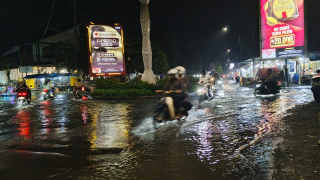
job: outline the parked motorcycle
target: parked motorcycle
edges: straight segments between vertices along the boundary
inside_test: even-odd
[[[174,120],[178,110],[179,110],[178,108],[174,106],[174,102],[173,97],[176,95],[178,95],[178,93],[171,91],[167,91],[162,94],[164,94],[162,98],[159,100],[157,108],[153,115],[154,122],[158,122],[160,123],[164,121],[170,120]],[[180,106],[180,111],[183,111],[182,106]]]
[[[211,85],[203,84],[204,83],[200,84],[199,83],[197,92],[199,99],[199,104],[206,100],[211,99],[213,98],[212,87]]]
[[[77,89],[75,94],[75,98],[78,99],[89,98],[90,92],[90,90],[84,87],[81,87],[81,89]]]
[[[274,82],[274,84],[273,84],[269,87],[270,89],[269,93],[267,87],[265,84],[265,80],[263,79],[262,78],[262,82],[261,84],[257,84],[256,87],[254,94],[255,95],[264,95],[275,94],[273,95],[280,93],[281,87],[281,82]]]
[[[313,93],[315,101],[318,102],[320,102],[320,70],[315,71],[318,73],[317,75],[313,76],[312,81],[312,87],[311,89]]]
[[[53,87],[51,90],[49,90],[44,88],[42,93],[40,94],[43,94],[43,99],[45,100],[50,98],[54,98],[55,95]]]
[[[31,100],[31,97],[27,90],[28,89],[22,88],[20,88],[18,93],[17,95],[18,103],[23,103],[30,104]]]

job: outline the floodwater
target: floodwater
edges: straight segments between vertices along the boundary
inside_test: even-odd
[[[281,95],[259,96],[255,97],[252,88],[240,87],[231,84],[224,86],[223,90],[216,90],[214,99],[203,103],[199,105],[195,95],[192,100],[194,107],[190,112],[188,119],[172,121],[155,125],[151,116],[157,104],[156,100],[117,101],[79,100],[73,100],[71,94],[58,94],[54,99],[45,101],[38,95],[33,96],[33,102],[29,105],[18,105],[12,97],[3,97],[0,101],[0,169],[1,179],[167,179],[271,179],[273,172],[273,164],[272,151],[275,147],[276,143],[265,138],[277,128],[284,116],[289,116],[287,110],[297,105],[314,101],[310,89],[306,88],[296,89],[292,88],[283,90]],[[267,141],[271,143],[262,143]]]

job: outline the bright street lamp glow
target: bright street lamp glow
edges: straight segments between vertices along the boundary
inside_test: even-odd
[[[225,31],[227,31],[228,30],[226,26],[225,28],[222,29]]]
[[[229,52],[230,52],[230,49],[226,50]]]

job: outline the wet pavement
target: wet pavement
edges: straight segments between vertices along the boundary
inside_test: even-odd
[[[58,94],[54,99],[45,101],[38,95],[33,96],[31,105],[18,105],[12,97],[2,97],[0,104],[0,172],[1,179],[270,179],[288,175],[279,173],[287,164],[282,164],[278,162],[284,154],[280,145],[285,145],[284,139],[292,126],[285,124],[291,122],[290,118],[296,117],[294,109],[298,109],[300,113],[313,114],[318,118],[318,104],[315,104],[310,88],[292,88],[283,90],[280,95],[260,96],[255,97],[251,88],[227,85],[221,90],[216,90],[214,99],[203,103],[199,105],[197,99],[193,97],[194,108],[190,112],[188,118],[154,125],[151,116],[157,104],[157,100],[146,100],[124,101],[73,100],[71,94]],[[318,133],[314,129],[313,134]]]

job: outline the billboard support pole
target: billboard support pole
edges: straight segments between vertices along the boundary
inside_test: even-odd
[[[285,68],[284,66],[285,74],[284,72],[285,76],[285,86],[289,86],[289,73],[288,75],[289,71],[288,73],[288,67],[287,69],[288,65],[288,59],[285,59]]]
[[[78,44],[77,40],[78,36],[77,29],[77,22],[76,7],[76,0],[74,0],[74,35],[75,51],[75,63],[77,74],[77,78],[78,80],[79,73],[77,59],[77,52]]]

